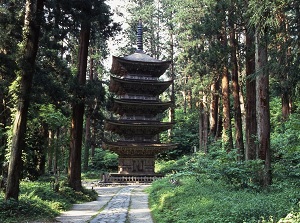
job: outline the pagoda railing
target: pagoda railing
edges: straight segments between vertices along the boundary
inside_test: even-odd
[[[144,96],[138,95],[121,95],[117,98],[122,99],[127,99],[142,100],[147,100],[151,101],[150,100],[154,101],[155,99],[155,101],[159,100],[159,97]]]

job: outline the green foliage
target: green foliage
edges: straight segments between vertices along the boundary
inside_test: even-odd
[[[292,185],[281,188],[272,187],[267,191],[253,187],[255,190],[249,188],[246,190],[239,186],[244,178],[243,174],[250,176],[249,170],[255,171],[260,164],[253,163],[237,166],[227,164],[227,168],[213,164],[213,158],[202,155],[197,156],[185,157],[180,161],[174,161],[174,168],[171,168],[171,161],[166,162],[166,169],[174,172],[162,180],[155,181],[150,189],[150,195],[149,200],[154,218],[158,222],[162,223],[169,222],[214,223],[233,222],[253,223],[262,222],[277,222],[291,211],[296,217],[300,210],[299,201],[300,191],[296,190]],[[215,162],[224,163],[229,162],[227,157],[224,161],[223,155],[214,156]],[[177,169],[175,174],[173,169]],[[225,172],[226,176],[221,175]]]
[[[19,222],[25,222],[38,220],[41,221],[45,220],[46,222],[52,219],[56,216],[62,211],[69,209],[73,203],[77,203],[91,201],[97,199],[97,194],[95,191],[84,189],[80,192],[76,192],[69,187],[65,187],[61,185],[59,192],[54,192],[52,188],[50,182],[44,181],[37,182],[22,182],[20,186],[21,186],[21,193],[18,201],[12,200],[5,201],[3,192],[0,196],[0,219],[4,220],[8,223]]]
[[[236,151],[232,151],[231,153],[228,153],[223,150],[217,149],[222,147],[220,142],[216,142],[215,146],[218,148],[211,147],[209,154],[199,153],[195,154],[191,156],[184,156],[177,160],[159,161],[157,167],[157,171],[166,174],[175,174],[174,177],[178,175],[192,175],[200,179],[205,178],[213,180],[221,180],[229,184],[236,189],[247,189],[256,191],[261,189],[260,175],[263,170],[263,161],[259,160],[253,160],[237,162]]]
[[[112,152],[111,152],[100,148],[95,150],[95,155],[92,160],[91,168],[93,169],[102,170],[108,172],[112,171],[116,171],[118,166],[118,155]]]
[[[294,184],[300,186],[299,177],[300,179],[300,144],[299,146],[300,138],[300,114],[292,114],[286,122],[279,126],[277,126],[276,131],[271,134],[271,144],[274,149],[273,159],[276,161],[274,165],[274,174],[278,180],[284,181],[289,180],[287,181],[293,180]]]
[[[194,146],[198,147],[198,136],[199,132],[198,123],[198,117],[199,115],[197,110],[196,109],[187,111],[185,113],[183,109],[176,109],[176,122],[173,128],[172,133],[173,134],[172,139],[172,143],[177,143],[178,147],[174,150],[169,151],[160,155],[160,158],[167,159],[176,159],[182,156],[183,155],[189,154],[191,153]],[[161,135],[162,141],[168,141],[169,139],[167,133]]]

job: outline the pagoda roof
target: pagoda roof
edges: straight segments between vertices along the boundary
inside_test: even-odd
[[[132,114],[130,113],[139,114],[151,114],[156,115],[160,113],[162,113],[170,107],[172,106],[172,102],[170,101],[166,102],[152,101],[154,102],[148,101],[133,101],[129,99],[114,99],[113,107],[111,109],[114,113],[122,115],[125,114]]]
[[[164,61],[156,59],[146,54],[142,51],[138,51],[130,55],[123,57],[119,57],[113,56],[112,62],[112,66],[110,72],[118,76],[123,76],[128,74],[128,73],[132,74],[143,75],[149,75],[155,77],[160,77],[169,67],[171,63],[171,61]]]
[[[112,142],[104,141],[102,145],[104,149],[108,149],[112,151],[113,151],[119,155],[134,156],[140,156],[144,157],[148,155],[148,156],[152,156],[167,150],[174,149],[177,147],[177,144],[167,143],[141,143],[121,142]]]
[[[165,81],[148,80],[134,79],[127,79],[111,76],[110,87],[110,91],[113,92],[118,95],[123,95],[127,93],[132,93],[157,96],[161,94],[162,93],[172,84],[173,80]]]
[[[106,120],[105,123],[105,130],[113,132],[120,135],[128,135],[126,136],[133,135],[149,135],[153,136],[158,134],[171,128],[172,128],[173,124],[174,123],[168,122],[153,121],[137,120],[127,120],[129,121],[121,120]]]

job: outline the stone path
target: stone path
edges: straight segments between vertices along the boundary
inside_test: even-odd
[[[59,222],[64,223],[84,223],[88,222],[93,223],[138,223],[142,222],[147,223],[153,223],[150,211],[148,207],[148,195],[143,191],[148,185],[130,185],[128,186],[100,187],[93,188],[98,192],[99,196],[97,201],[90,202],[82,204],[77,204],[69,211],[63,213],[55,219]]]

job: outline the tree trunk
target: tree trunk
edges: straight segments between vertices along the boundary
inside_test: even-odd
[[[84,99],[84,95],[80,95],[76,92],[77,101],[73,103],[72,108],[72,122],[71,133],[70,154],[69,161],[68,178],[70,187],[79,192],[82,188],[81,181],[81,156],[82,144],[83,124],[84,110],[85,106]],[[80,34],[79,52],[78,61],[78,72],[77,76],[78,80],[78,85],[81,87],[85,85],[86,81],[87,60],[88,54],[88,50],[90,34],[90,24],[82,22]]]
[[[27,0],[26,4],[23,35],[24,39],[24,43],[21,53],[22,57],[20,61],[21,72],[20,87],[20,93],[18,99],[18,106],[13,126],[13,134],[11,150],[8,173],[7,185],[5,198],[6,200],[12,198],[18,200],[19,192],[19,184],[22,167],[22,149],[25,145],[25,137],[27,122],[27,117],[30,100],[30,94],[31,92],[33,75],[35,71],[35,62],[38,49],[38,45],[40,32],[40,24],[44,2],[43,0]]]
[[[263,186],[267,186],[271,184],[271,167],[270,144],[270,120],[269,97],[269,76],[268,71],[266,67],[267,63],[267,44],[266,37],[257,30],[256,29],[255,38],[255,43],[256,47],[255,52],[255,68],[257,73],[256,80],[256,101],[257,129],[258,151],[258,158],[265,161],[264,169],[264,173],[262,175],[262,182]]]
[[[211,85],[211,97],[209,122],[210,124],[210,130],[209,135],[215,138],[217,134],[218,119],[219,111],[218,107],[219,105],[219,76],[217,79],[216,77]]]
[[[88,166],[89,156],[91,145],[91,122],[92,106],[93,106],[90,102],[88,105],[86,117],[85,136],[84,156],[83,168],[84,172],[88,170]],[[93,58],[90,58],[90,68],[89,66],[90,73],[89,80],[91,82],[93,82],[93,76],[94,62]],[[91,52],[92,54],[92,51]]]
[[[171,85],[170,94],[170,99],[172,103],[172,104],[169,110],[169,121],[171,122],[175,122],[175,84],[174,82],[175,78],[174,61],[174,40],[173,31],[173,27],[171,24],[170,33],[170,37],[171,45],[170,43],[171,53],[171,78],[173,81]],[[172,129],[169,130],[169,134],[170,140],[172,137]]]
[[[238,160],[244,160],[244,147],[243,136],[242,123],[242,119],[240,103],[240,91],[239,80],[238,76],[239,76],[237,60],[237,43],[235,29],[235,25],[233,21],[234,6],[233,5],[231,12],[232,12],[231,19],[229,19],[230,35],[231,58],[232,74],[232,87],[233,99],[234,113],[235,135],[235,148],[237,149],[238,153]]]
[[[88,169],[89,153],[91,145],[91,120],[90,115],[89,113],[86,117],[85,135],[85,140],[84,155],[84,159],[83,170],[85,171],[89,170]]]
[[[179,92],[183,93],[182,94],[183,100],[183,111],[185,115],[187,111],[187,98],[185,90]]]
[[[53,165],[54,149],[54,132],[51,130],[49,130],[48,135],[48,149],[49,147],[48,152],[48,172],[53,172]]]
[[[41,155],[40,158],[38,167],[39,173],[39,175],[41,175],[45,174],[46,168],[46,154],[48,146],[48,136],[49,132],[48,125],[46,123],[42,123],[42,134],[43,144],[41,145],[42,149]]]
[[[255,71],[255,53],[254,36],[253,31],[248,29],[246,32],[246,126],[245,130],[246,136],[246,146],[247,144],[246,153],[246,160],[253,160],[257,158],[257,142],[256,144],[257,136],[257,131],[256,108],[256,84],[255,79],[251,77]]]
[[[5,135],[4,133],[6,130],[6,118],[5,105],[4,94],[1,88],[0,93],[0,165],[2,166],[3,163],[5,159],[6,141],[7,140]],[[0,77],[0,81],[2,81],[1,76]]]
[[[223,129],[222,134],[223,148],[228,152],[232,150],[233,146],[232,131],[231,122],[230,107],[229,82],[228,71],[227,67],[223,66],[222,77],[221,85],[222,89],[223,109]]]
[[[282,117],[284,121],[286,121],[291,113],[291,107],[289,93],[287,89],[283,89],[283,91],[281,95],[282,112]]]
[[[204,92],[203,94],[202,99],[202,101],[200,101],[200,105],[199,107],[200,109],[199,114],[200,112],[199,121],[199,150],[204,152],[205,153],[209,152],[208,151],[207,145],[208,137],[208,116],[206,107],[207,101],[207,97]]]

